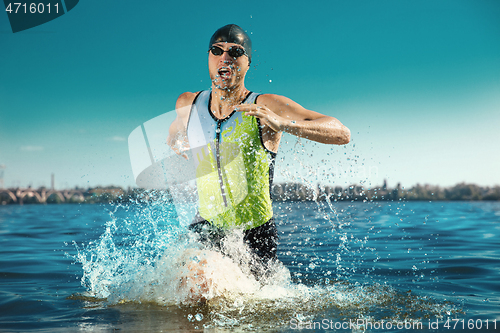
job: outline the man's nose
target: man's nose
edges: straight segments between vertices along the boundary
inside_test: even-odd
[[[221,60],[225,62],[225,63],[229,61],[232,61],[233,60],[231,56],[230,56],[228,52],[224,52],[221,56]]]

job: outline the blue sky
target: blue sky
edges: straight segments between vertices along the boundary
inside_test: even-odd
[[[288,137],[282,145],[277,180],[304,175],[310,180],[343,185],[357,183],[377,185],[386,177],[391,187],[400,181],[406,188],[419,182],[447,186],[462,182],[490,185],[500,185],[500,1],[434,1],[379,1],[269,2],[263,1],[226,3],[147,1],[107,1],[85,0],[59,19],[13,35],[6,14],[0,14],[0,163],[5,165],[5,186],[50,186],[50,174],[55,173],[56,187],[111,185],[129,186],[134,184],[128,153],[127,138],[134,128],[148,120],[173,109],[178,95],[185,91],[197,91],[210,87],[207,65],[208,40],[216,29],[228,23],[237,23],[251,34],[254,51],[251,71],[247,75],[247,88],[257,92],[282,94],[293,99],[307,108],[336,117],[352,130],[352,142],[344,147],[314,145]]]

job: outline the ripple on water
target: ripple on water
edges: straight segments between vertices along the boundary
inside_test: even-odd
[[[84,272],[82,282],[89,292],[84,295],[73,295],[76,299],[80,298],[89,304],[105,304],[121,310],[140,305],[179,310],[179,314],[198,327],[235,327],[257,329],[267,329],[288,324],[291,318],[301,321],[323,316],[329,318],[357,319],[369,316],[390,321],[417,320],[432,317],[441,317],[448,313],[459,313],[461,308],[451,303],[438,301],[410,290],[402,292],[386,284],[374,283],[353,283],[343,279],[292,279],[289,269],[279,262],[270,266],[265,276],[257,281],[251,272],[250,265],[252,258],[245,248],[242,232],[236,232],[225,239],[224,246],[227,256],[199,246],[194,236],[180,226],[161,226],[165,221],[161,214],[152,214],[151,210],[159,207],[142,206],[142,212],[133,218],[119,218],[112,216],[99,240],[78,249],[77,260],[82,264]]]

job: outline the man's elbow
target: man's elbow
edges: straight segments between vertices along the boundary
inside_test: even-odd
[[[349,129],[346,127],[344,125],[341,131],[337,137],[336,140],[335,144],[340,145],[344,145],[349,143],[351,138],[351,133]]]
[[[344,134],[343,136],[344,142],[341,144],[347,144],[349,143],[351,138],[351,133],[350,131],[346,126],[344,130]]]

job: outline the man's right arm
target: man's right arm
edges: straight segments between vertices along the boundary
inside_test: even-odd
[[[168,135],[167,140],[167,144],[173,148],[176,153],[180,155],[182,153],[179,149],[186,146],[182,141],[187,140],[186,136],[187,124],[189,117],[192,104],[196,96],[196,93],[186,92],[178,97],[176,104],[176,110],[177,116],[170,126]]]

